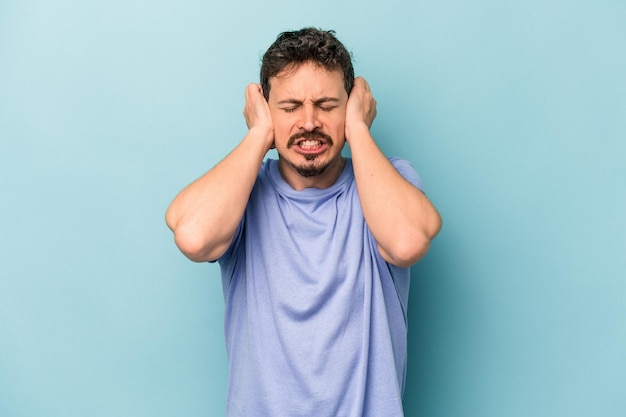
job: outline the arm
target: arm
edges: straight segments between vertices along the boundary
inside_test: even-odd
[[[244,113],[249,131],[239,145],[211,170],[182,190],[172,202],[166,213],[166,223],[173,232],[177,246],[187,257],[196,262],[211,261],[218,259],[228,249],[245,210],[251,190],[254,184],[263,159],[273,142],[273,129],[269,110],[259,85],[250,84],[246,90],[246,102]]]
[[[377,146],[369,131],[376,114],[376,103],[372,96],[366,81],[358,76],[349,98],[346,113],[346,139],[350,145],[357,188],[366,222],[378,244],[379,252],[385,261],[401,267],[407,267],[413,264],[426,254],[432,240],[441,229],[441,218],[434,207],[423,193],[402,177]]]

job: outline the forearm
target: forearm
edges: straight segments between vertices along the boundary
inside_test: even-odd
[[[380,150],[371,136],[368,127],[364,125],[350,132],[350,145],[357,188],[363,211],[367,224],[378,244],[380,253],[385,260],[395,265],[407,267],[418,261],[428,250],[430,243],[441,227],[441,218],[434,207],[423,193],[409,182],[405,180]]]
[[[220,257],[228,248],[243,214],[262,161],[268,149],[267,140],[263,136],[268,134],[251,130],[239,145],[211,170],[188,186],[175,197],[166,214],[166,222],[174,233],[176,244],[186,256],[197,262],[214,260]]]

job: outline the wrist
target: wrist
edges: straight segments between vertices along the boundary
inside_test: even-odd
[[[346,140],[349,142],[353,140],[357,140],[361,137],[369,137],[370,135],[369,126],[364,122],[354,123],[346,124],[345,132],[346,136]]]
[[[274,142],[274,135],[272,126],[254,126],[249,129],[248,136],[256,141],[256,142],[263,143],[267,149],[270,149]]]

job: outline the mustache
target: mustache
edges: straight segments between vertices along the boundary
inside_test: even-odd
[[[287,149],[293,146],[296,140],[301,139],[317,139],[321,138],[325,140],[328,144],[332,146],[333,141],[331,137],[320,130],[316,128],[316,129],[295,134],[290,137],[287,144]]]

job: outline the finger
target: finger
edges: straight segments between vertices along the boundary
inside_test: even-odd
[[[245,95],[246,99],[248,99],[252,96],[256,94],[261,92],[261,86],[258,84],[252,83],[247,86],[247,87],[245,91]]]
[[[355,80],[354,85],[365,90],[365,91],[369,91],[369,85],[365,79],[361,76],[359,76],[355,78]]]
[[[366,92],[369,92],[370,90],[368,82],[363,78],[361,77],[363,87]]]

